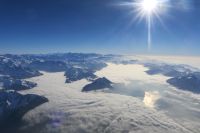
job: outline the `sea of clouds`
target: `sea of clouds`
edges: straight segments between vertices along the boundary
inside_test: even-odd
[[[68,84],[65,84],[64,72],[54,73],[46,73],[45,71],[43,76],[27,79],[31,81],[35,82],[39,85],[32,90],[22,91],[23,94],[30,93],[42,95],[48,98],[49,102],[44,104],[29,112],[22,118],[24,122],[18,131],[23,132],[21,131],[33,133],[37,132],[44,133],[95,133],[123,133],[133,132],[136,133],[184,133],[200,133],[200,96],[192,93],[179,90],[167,84],[166,81],[169,78],[162,75],[158,75],[150,76],[144,72],[149,69],[137,64],[128,65],[108,63],[108,66],[95,74],[101,77],[105,77],[113,82],[118,83],[113,90],[99,92],[81,93],[81,88],[90,82],[86,80],[82,80]],[[147,59],[146,57],[142,59]]]

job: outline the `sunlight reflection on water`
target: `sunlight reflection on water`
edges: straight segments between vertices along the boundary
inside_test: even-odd
[[[152,107],[154,107],[156,102],[160,97],[160,95],[158,91],[154,91],[152,92],[145,92],[145,97],[144,95],[143,103],[148,107],[154,108]]]

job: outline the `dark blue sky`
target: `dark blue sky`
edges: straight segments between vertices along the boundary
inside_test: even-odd
[[[123,0],[0,0],[0,53],[52,53],[59,52],[89,52],[127,54],[150,54],[147,51],[147,26],[145,25],[145,21],[138,23],[137,21],[130,23],[136,14],[129,14],[130,8],[118,6],[118,3],[125,1]],[[169,54],[192,55],[200,55],[200,0],[171,0],[172,8],[168,9],[167,13],[162,15],[162,19],[165,24],[165,29],[156,19],[154,22],[152,34],[152,47],[150,53],[153,54]]]

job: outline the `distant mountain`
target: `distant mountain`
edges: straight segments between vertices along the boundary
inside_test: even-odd
[[[168,80],[166,81],[170,84],[180,89],[190,91],[194,93],[200,93],[200,73],[189,73],[191,74],[187,74],[182,76],[175,77]]]
[[[188,66],[184,65],[175,65],[173,64],[140,62],[137,60],[130,59],[126,59],[119,55],[105,55],[90,53],[92,54],[74,53],[56,53],[54,54],[39,54],[35,55],[31,54],[21,55],[14,55],[10,54],[0,55],[0,88],[8,90],[17,90],[31,89],[37,85],[24,79],[42,75],[39,71],[56,72],[65,72],[66,79],[66,83],[69,83],[83,79],[88,79],[86,80],[92,81],[98,78],[95,74],[96,71],[98,71],[107,66],[106,62],[112,62],[118,64],[131,64],[140,63],[150,69],[145,72],[150,75],[161,74],[167,76],[171,78],[167,82],[172,85],[180,89],[187,90],[197,93],[199,85],[200,74],[197,74],[196,70]]]
[[[106,78],[104,76],[103,78],[99,78],[94,81],[90,84],[87,85],[83,87],[82,91],[84,92],[98,90],[108,88],[113,88],[111,84],[113,83]]]
[[[22,90],[31,89],[37,86],[37,84],[35,83],[23,80],[13,79],[5,79],[3,82],[3,89],[8,90],[13,90],[18,91]]]
[[[10,124],[15,122],[21,119],[24,114],[30,110],[46,102],[48,102],[48,99],[44,97],[36,95],[31,94],[23,95],[16,92],[0,91],[0,127],[4,126],[5,125],[10,125]]]
[[[173,86],[179,89],[184,90],[190,91],[194,93],[200,93],[200,72],[196,69],[195,68],[184,65],[177,65],[163,64],[165,63],[160,64],[154,63],[156,64],[148,63],[147,63],[144,65],[150,69],[145,72],[150,75],[161,74],[166,76],[171,77],[171,78],[167,80],[167,84],[168,83]]]
[[[90,61],[86,61],[78,65],[81,67],[81,68],[89,70],[92,72],[94,72],[98,71],[107,66],[107,64],[101,61],[95,59],[91,61],[90,59]]]
[[[36,86],[36,84],[23,80],[24,79],[42,75],[39,71],[54,72],[65,72],[66,79],[66,83],[70,83],[79,80],[83,79],[92,80],[96,79],[98,77],[94,74],[97,70],[98,71],[107,66],[108,65],[104,62],[110,60],[115,56],[113,55],[106,55],[94,54],[72,53],[65,53],[61,54],[53,54],[23,55],[15,55],[9,54],[1,55],[0,58],[0,75],[4,76],[8,77],[1,80],[0,79],[0,84],[2,84],[3,88],[9,90],[11,89],[16,90],[21,90],[28,89],[32,88]]]
[[[70,67],[72,68],[67,69],[65,73],[65,75],[67,79],[66,78],[66,83],[71,83],[71,82],[83,79],[92,80],[98,77],[92,73],[94,72],[88,69],[76,68]]]
[[[65,53],[61,54],[53,54],[23,55],[13,55],[9,54],[3,55],[0,56],[0,75],[4,75],[8,76],[13,79],[24,79],[42,75],[39,71],[54,72],[60,72],[65,71],[65,76],[67,77],[66,81],[67,83],[79,80],[85,78],[89,80],[92,80],[96,78],[95,72],[107,66],[108,65],[104,62],[112,59],[113,55],[88,54],[78,53]]]
[[[186,67],[185,67],[181,65],[172,65],[166,64],[162,63],[164,64],[159,64],[155,63],[155,64],[150,63],[146,63],[145,66],[146,67],[147,67],[150,69],[145,72],[149,74],[149,75],[162,74],[166,76],[173,77],[175,77],[183,75],[192,71]]]
[[[66,70],[67,68],[67,64],[65,62],[59,61],[51,61],[37,60],[39,61],[34,61],[29,64],[28,67],[32,69],[38,70],[39,71],[54,72],[61,72]]]
[[[0,74],[10,76],[11,78],[20,79],[29,78],[37,76],[42,75],[39,71],[31,69],[29,67],[22,65],[20,61],[18,61],[15,59],[3,57],[0,57]]]

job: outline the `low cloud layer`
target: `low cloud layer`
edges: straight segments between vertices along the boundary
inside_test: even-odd
[[[84,93],[80,92],[79,87],[86,85],[86,81],[81,81],[76,82],[76,85],[70,84],[64,84],[65,78],[63,73],[44,73],[44,75],[42,76],[30,79],[32,81],[38,83],[38,87],[31,90],[22,92],[23,93],[34,93],[38,94],[43,95],[49,99],[49,103],[47,103],[31,111],[25,115],[23,119],[27,124],[23,125],[20,131],[36,132],[63,133],[75,133],[85,133],[83,132],[91,133],[95,132],[103,133],[101,132],[110,133],[116,133],[127,132],[142,133],[146,132],[151,133],[190,133],[191,131],[180,124],[176,122],[171,118],[166,115],[161,111],[156,111],[155,109],[147,107],[143,102],[143,101],[131,96],[100,92]]]

